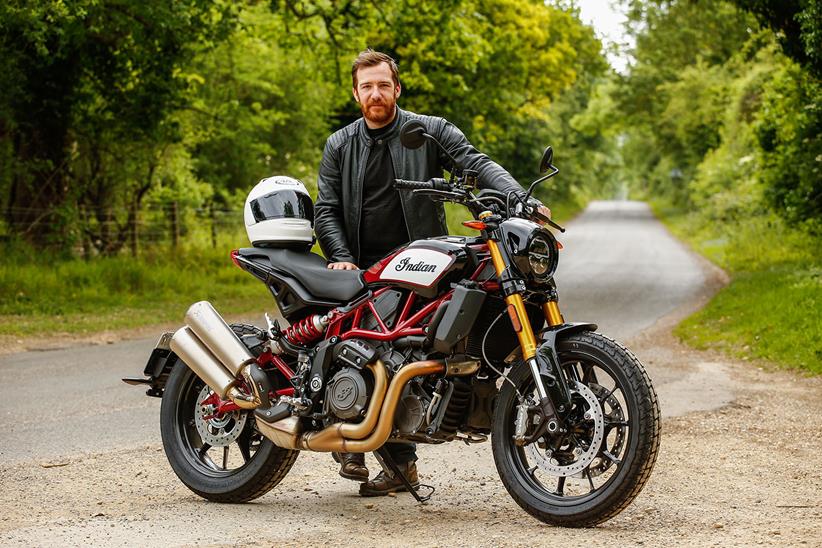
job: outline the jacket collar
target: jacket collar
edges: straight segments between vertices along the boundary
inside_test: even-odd
[[[396,122],[391,130],[381,137],[385,140],[390,140],[399,135],[402,126],[408,118],[407,112],[397,106],[397,115]],[[357,131],[359,138],[363,144],[369,147],[372,145],[373,141],[368,132],[364,118],[361,117],[357,122]]]

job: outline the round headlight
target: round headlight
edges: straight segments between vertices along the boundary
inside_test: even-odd
[[[550,243],[540,236],[536,236],[531,242],[529,249],[528,259],[532,274],[537,277],[542,278],[552,274],[552,268],[554,261],[554,252]]]

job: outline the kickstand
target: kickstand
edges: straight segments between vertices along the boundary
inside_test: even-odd
[[[431,490],[426,496],[420,495],[417,489],[413,487],[405,475],[400,470],[398,466],[384,446],[379,449],[374,451],[374,455],[382,466],[390,471],[392,475],[399,478],[406,488],[419,503],[426,503],[431,497],[436,489],[433,486],[425,485],[420,486]]]

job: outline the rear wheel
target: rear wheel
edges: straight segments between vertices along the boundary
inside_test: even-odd
[[[509,375],[517,390],[508,382],[503,385],[495,407],[492,447],[497,469],[508,492],[520,506],[541,521],[555,525],[574,527],[594,526],[615,516],[631,503],[649,478],[658,453],[660,424],[658,400],[643,366],[627,349],[603,335],[587,332],[572,335],[558,343],[558,355],[572,395],[572,405],[565,432],[545,435],[529,445],[519,446],[513,441],[518,408],[521,403],[518,394],[533,404],[537,400],[535,386],[529,367],[520,362]]]
[[[279,448],[257,431],[254,416],[250,411],[237,411],[216,416],[210,403],[214,392],[179,359],[171,373],[163,395],[161,407],[161,431],[164,449],[173,470],[189,489],[208,500],[234,503],[247,502],[263,495],[277,485],[289,471],[300,452]],[[240,336],[254,334],[260,330],[251,326],[231,325],[232,329]]]

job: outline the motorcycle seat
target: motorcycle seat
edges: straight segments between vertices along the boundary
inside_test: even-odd
[[[367,288],[362,276],[363,270],[328,270],[326,260],[317,254],[309,252],[300,252],[289,249],[282,249],[254,247],[239,249],[239,255],[250,260],[263,259],[267,261],[273,269],[288,275],[296,280],[309,292],[314,296],[343,303],[351,300]]]

